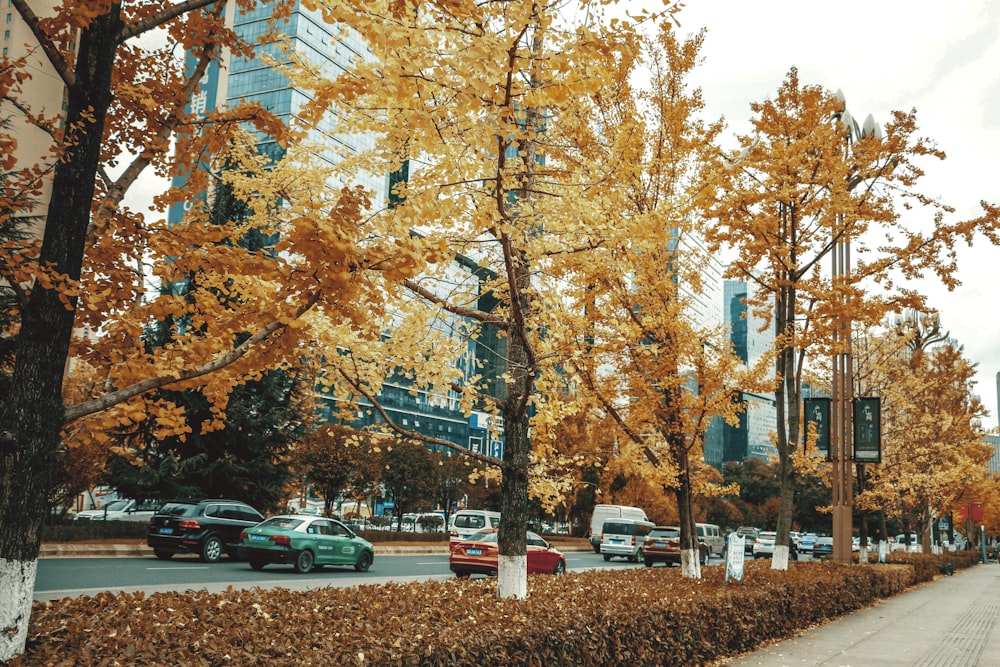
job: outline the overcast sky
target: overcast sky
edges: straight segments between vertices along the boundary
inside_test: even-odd
[[[849,111],[861,122],[869,112],[882,125],[893,110],[916,109],[920,135],[934,139],[949,158],[927,161],[921,191],[940,198],[965,218],[978,217],[980,199],[1000,205],[1000,4],[997,0],[956,0],[946,3],[923,0],[844,0],[830,4],[795,0],[686,0],[686,6],[677,16],[683,33],[707,28],[702,64],[690,81],[701,88],[711,117],[725,116],[728,126],[723,142],[735,147],[734,135],[749,130],[750,103],[773,97],[792,66],[798,67],[800,83],[844,91]],[[984,425],[993,429],[997,424],[996,372],[1000,371],[1000,305],[994,297],[1000,288],[1000,249],[981,237],[959,253],[961,287],[949,294],[936,280],[919,283],[919,290],[931,297],[930,305],[940,311],[943,325],[964,348],[967,357],[979,365],[976,390],[990,413]],[[661,0],[642,0],[649,8],[662,7]]]

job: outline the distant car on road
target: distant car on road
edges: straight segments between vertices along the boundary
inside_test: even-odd
[[[171,500],[158,510],[150,520],[147,535],[147,545],[152,547],[157,558],[168,559],[179,553],[193,553],[205,562],[217,562],[225,552],[232,558],[238,557],[237,548],[243,530],[264,520],[262,514],[248,504],[236,500],[216,499]]]
[[[776,541],[776,531],[763,531],[758,536],[753,545],[753,558],[773,557]],[[789,549],[789,558],[793,560],[798,560],[798,549],[794,541],[790,540]]]
[[[799,551],[808,553],[812,553],[815,543],[817,539],[817,535],[813,533],[804,533],[801,534],[798,546]]]
[[[139,502],[131,499],[119,499],[107,503],[102,508],[78,512],[74,517],[74,521],[123,521],[141,523],[147,523],[163,503],[155,500]]]
[[[450,543],[449,568],[460,578],[467,578],[473,574],[481,574],[494,577],[498,571],[499,553],[496,529],[487,529],[472,535],[467,539]],[[566,571],[566,557],[533,531],[527,531],[527,574],[543,573],[560,575]]]
[[[737,535],[744,537],[744,552],[748,557],[753,555],[754,544],[761,531],[757,527],[741,526],[735,531]]]
[[[643,547],[643,561],[646,567],[652,567],[654,563],[662,562],[669,566],[673,564],[681,565],[680,528],[675,526],[656,526],[647,534]],[[709,563],[710,549],[705,543],[699,543],[698,547],[700,564],[706,565]]]
[[[367,572],[374,561],[374,551],[372,543],[360,537],[339,521],[322,517],[298,514],[277,516],[242,531],[237,551],[240,558],[248,561],[252,569],[261,570],[267,564],[292,564],[297,572],[304,573],[327,565],[352,567],[358,572]]]
[[[812,550],[812,557],[818,559],[822,559],[832,555],[833,549],[833,537],[818,537],[816,540]]]

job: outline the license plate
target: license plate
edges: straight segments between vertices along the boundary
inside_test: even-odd
[[[475,548],[471,548],[466,550],[466,554],[472,556],[481,556],[482,554],[482,549]]]
[[[268,536],[264,535],[250,535],[250,539],[253,541],[261,542],[266,541],[268,540]]]
[[[168,535],[173,533],[173,529],[171,528],[160,528],[158,532],[161,534],[166,534]]]
[[[623,544],[623,541],[621,540],[613,540],[615,539],[611,540],[611,544],[615,545],[619,545]]]
[[[662,548],[666,547],[666,543],[664,542],[656,542],[654,546]]]

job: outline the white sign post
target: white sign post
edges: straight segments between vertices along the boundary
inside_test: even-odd
[[[729,535],[727,539],[726,577],[725,578],[726,584],[730,578],[738,580],[742,586],[745,556],[745,537],[734,532]]]

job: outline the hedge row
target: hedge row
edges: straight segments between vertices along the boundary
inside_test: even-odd
[[[495,593],[496,581],[485,579],[331,588],[294,592],[283,589],[228,590],[222,593],[105,594],[34,604],[27,651],[14,665],[269,665],[440,666],[702,664],[755,649],[763,642],[791,635],[808,626],[864,607],[879,598],[896,594],[931,572],[971,565],[971,557],[900,554],[890,564],[848,567],[823,562],[793,562],[785,573],[771,570],[767,561],[747,562],[743,584],[724,581],[724,567],[704,567],[701,581],[681,578],[679,568],[664,568],[594,571],[530,578],[527,600],[499,599]]]

